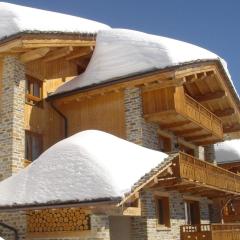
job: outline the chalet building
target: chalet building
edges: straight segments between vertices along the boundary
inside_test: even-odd
[[[240,196],[240,178],[238,172],[220,164],[217,165],[214,145],[226,139],[230,140],[239,138],[240,128],[240,101],[224,60],[214,53],[191,44],[163,37],[151,35],[130,30],[114,29],[104,24],[76,17],[0,2],[0,9],[0,164],[0,236],[8,240],[17,239],[39,239],[120,240],[181,239],[232,240],[240,238],[240,226],[234,221],[226,220],[226,208]]]

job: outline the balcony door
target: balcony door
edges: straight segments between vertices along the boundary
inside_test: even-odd
[[[185,214],[186,224],[191,225],[195,225],[200,224],[200,210],[199,203],[198,201],[194,201],[186,200],[185,203]]]

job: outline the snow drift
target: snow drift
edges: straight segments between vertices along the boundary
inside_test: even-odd
[[[96,41],[96,47],[90,62],[85,72],[71,81],[64,84],[57,89],[55,93],[61,93],[111,80],[114,80],[128,76],[159,69],[202,60],[220,60],[228,73],[226,63],[217,55],[203,48],[181,41],[159,36],[157,36],[131,30],[121,29],[111,29],[101,31],[98,33]]]
[[[32,205],[73,201],[81,202],[109,198],[122,197],[124,193],[128,192],[134,184],[144,175],[164,160],[167,156],[166,154],[139,146],[109,134],[95,130],[87,130],[79,133],[59,142],[47,150],[36,160],[24,170],[0,183],[0,206],[25,205]]]
[[[110,27],[104,24],[97,22],[78,17],[68,15],[59,13],[42,10],[3,2],[0,2],[0,39],[6,37],[22,32],[56,32],[75,33],[79,33],[94,34],[101,30],[105,29],[109,29]]]
[[[218,143],[213,146],[215,147],[216,161],[219,163],[229,162],[240,161],[240,140],[239,139],[234,140],[231,140]]]

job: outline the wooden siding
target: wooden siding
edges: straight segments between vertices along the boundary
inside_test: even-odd
[[[80,131],[91,129],[95,129],[105,131],[120,137],[125,138],[125,122],[124,103],[124,99],[123,92],[115,92],[104,95],[100,95],[89,98],[80,99],[78,102],[76,98],[76,100],[65,104],[58,105],[58,107],[68,119],[68,134],[69,136]]]
[[[57,142],[64,138],[64,124],[63,120],[55,110],[51,107],[50,103],[49,103],[44,100],[41,107],[31,105],[26,103],[25,106],[25,129],[33,132],[38,133],[43,135],[43,150],[45,150]],[[48,92],[54,91],[57,87],[63,83],[62,79],[55,79],[51,80],[43,81],[43,99],[47,97]]]

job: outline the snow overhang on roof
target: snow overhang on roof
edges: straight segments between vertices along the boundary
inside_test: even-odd
[[[96,34],[100,30],[109,29],[110,27],[104,24],[94,21],[74,16],[48,11],[27,7],[17,5],[4,2],[0,2],[0,40],[17,34],[26,32],[29,33],[65,33],[88,34]]]
[[[185,42],[163,37],[125,29],[110,29],[101,31],[97,34],[96,46],[93,55],[85,72],[79,76],[59,87],[54,94],[56,95],[72,91],[86,87],[117,80],[131,76],[144,73],[181,65],[211,60],[219,61],[223,67],[231,82],[230,75],[228,71],[226,62],[217,55],[203,48]]]
[[[36,160],[26,168],[22,170],[17,174],[5,180],[0,183],[0,209],[5,209],[26,207],[56,205],[63,205],[69,203],[83,203],[109,201],[123,198],[126,193],[130,192],[131,188],[140,178],[163,162],[167,155],[158,151],[151,150],[137,145],[103,132],[95,130],[88,130],[74,135],[57,143],[46,151]]]
[[[216,158],[217,163],[221,164],[224,163],[228,163],[239,162],[240,160],[240,140],[238,139],[234,140],[231,140],[218,143],[214,145]]]

